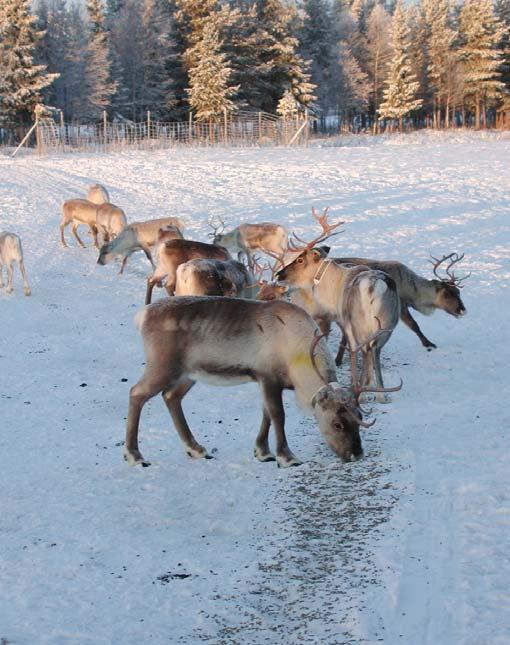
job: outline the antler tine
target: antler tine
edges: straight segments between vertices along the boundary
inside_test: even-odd
[[[440,281],[448,283],[457,287],[458,288],[462,288],[461,282],[470,277],[471,273],[466,274],[465,276],[459,277],[456,276],[451,269],[453,265],[461,261],[464,257],[464,252],[460,255],[454,252],[453,252],[438,259],[431,255],[432,259],[428,261],[433,265],[433,273]],[[447,278],[441,277],[437,271],[440,265],[447,260],[451,260],[445,270]]]
[[[315,349],[320,340],[326,336],[326,334],[320,334],[316,328],[314,334],[314,339],[310,347],[310,356],[313,367],[320,379],[326,384],[328,384],[326,380],[320,372],[317,365],[315,358]]]
[[[367,392],[392,392],[399,391],[403,385],[402,379],[400,379],[400,384],[401,385],[387,388],[383,387],[361,386],[357,375],[356,354],[365,346],[369,344],[383,333],[389,332],[392,330],[384,329],[382,327],[379,318],[376,316],[379,329],[367,339],[351,350],[351,371],[353,383],[352,387],[354,392],[356,401],[359,406],[359,398],[362,393]]]
[[[459,262],[464,258],[465,254],[463,252],[460,256],[455,253],[451,253],[451,261],[446,269],[446,274],[449,276],[452,283],[459,288],[462,288],[461,282],[465,280],[470,277],[471,273],[470,272],[464,276],[460,277],[455,276],[454,271],[450,272],[451,267],[455,264]]]
[[[312,215],[321,226],[322,230],[321,234],[309,242],[307,242],[293,232],[288,246],[291,251],[303,252],[307,250],[311,249],[319,243],[324,241],[329,238],[342,232],[343,231],[337,231],[333,233],[332,231],[345,223],[344,221],[339,221],[334,224],[329,224],[327,220],[328,217],[329,207],[325,208],[321,216],[318,215],[314,207],[312,207]],[[300,244],[296,244],[295,239]]]

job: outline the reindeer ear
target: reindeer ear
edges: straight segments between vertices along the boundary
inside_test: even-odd
[[[323,246],[317,247],[322,253],[324,257],[329,255],[331,248],[330,246],[324,245]]]

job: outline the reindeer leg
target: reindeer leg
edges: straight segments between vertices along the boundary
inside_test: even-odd
[[[400,318],[405,325],[407,326],[419,337],[422,344],[429,351],[434,348],[437,348],[437,346],[429,340],[426,337],[422,332],[418,324],[415,320],[411,315],[408,309],[407,305],[401,305]]]
[[[68,246],[65,240],[64,233],[64,231],[69,222],[65,222],[60,225],[60,231],[61,239],[61,243],[64,248],[68,248]]]
[[[342,331],[342,336],[339,347],[337,355],[335,361],[336,366],[341,366],[343,360],[343,356],[345,352],[347,345],[347,340],[346,336]]]
[[[155,283],[155,281],[150,277],[148,277],[147,280],[145,304],[146,305],[150,304],[152,299],[152,294]]]
[[[261,384],[264,401],[264,405],[267,410],[275,431],[276,439],[276,460],[279,467],[299,466],[302,462],[292,453],[287,443],[284,427],[285,419],[285,415],[282,397],[282,389],[280,385],[269,381],[263,381]]]
[[[256,439],[254,451],[254,455],[259,461],[264,462],[275,461],[275,457],[271,452],[269,447],[268,438],[269,431],[271,422],[269,414],[265,406],[263,409],[263,416],[260,429]]]
[[[120,269],[118,275],[124,274],[123,273],[124,269],[128,258],[131,254],[132,253],[129,253],[123,257],[121,263]]]
[[[138,441],[139,422],[142,409],[146,402],[158,393],[162,391],[165,386],[161,381],[150,381],[145,374],[141,380],[132,387],[130,392],[124,451],[124,459],[131,465],[142,464],[142,466],[149,466],[150,462],[146,461],[139,450]]]
[[[377,387],[382,388],[384,387],[380,360],[382,347],[381,347],[376,344],[370,350],[373,356],[373,363],[375,374]],[[376,401],[380,403],[390,403],[392,399],[388,393],[380,392],[376,392],[375,395]]]
[[[184,416],[181,404],[182,399],[196,382],[186,378],[184,381],[180,381],[178,385],[165,389],[162,395],[172,417],[176,429],[188,455],[193,458],[204,458],[208,459],[213,458],[208,453],[206,449],[197,442],[190,429]]]
[[[22,275],[24,288],[24,292],[25,296],[30,296],[31,292],[26,274],[24,263],[23,259],[20,259],[18,263],[19,264],[19,268]]]
[[[94,225],[89,225],[90,230],[93,237],[94,242],[94,246],[98,249],[99,249],[98,240],[98,230],[96,226]]]
[[[10,262],[7,266],[7,283],[6,292],[8,293],[12,293],[13,289],[13,263],[11,260]]]
[[[72,233],[82,248],[86,248],[84,244],[78,235],[77,230],[79,224],[77,223],[73,223],[72,228]]]
[[[3,277],[3,266],[4,265],[0,264],[0,288],[1,290],[4,286]]]
[[[147,258],[151,264],[154,271],[156,268],[150,251],[150,247],[143,245],[142,248]]]

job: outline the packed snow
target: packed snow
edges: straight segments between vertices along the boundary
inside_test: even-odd
[[[7,644],[261,643],[470,645],[510,643],[509,565],[510,539],[510,461],[508,447],[508,305],[510,269],[510,138],[464,133],[440,136],[421,134],[408,137],[339,139],[317,142],[307,149],[174,149],[163,152],[0,158],[0,228],[21,235],[32,296],[24,297],[18,272],[13,295],[0,292],[0,418],[2,514],[0,525],[0,642]],[[140,446],[151,468],[128,467],[121,457],[129,388],[143,373],[144,352],[132,317],[142,307],[149,265],[142,253],[131,258],[122,277],[116,265],[97,266],[97,253],[83,228],[87,249],[78,248],[68,232],[69,250],[59,244],[60,206],[65,199],[85,196],[88,185],[100,181],[131,221],[174,214],[186,220],[188,237],[207,241],[207,217],[219,216],[231,227],[241,222],[275,221],[306,237],[316,233],[310,207],[330,207],[331,219],[345,219],[344,233],[334,238],[332,255],[354,255],[403,261],[422,275],[430,276],[429,254],[466,253],[460,272],[472,272],[461,294],[469,314],[459,321],[441,312],[417,321],[438,348],[428,353],[410,330],[400,324],[382,354],[386,384],[405,383],[390,405],[372,404],[373,427],[363,432],[364,459],[345,465],[326,448],[313,419],[302,417],[291,392],[286,395],[287,434],[291,448],[305,463],[300,468],[282,469],[255,461],[251,454],[260,419],[261,399],[256,384],[222,389],[198,384],[185,399],[184,409],[198,439],[215,457],[211,460],[191,460],[185,455],[160,396],[143,409]],[[329,341],[336,351],[337,333]]]

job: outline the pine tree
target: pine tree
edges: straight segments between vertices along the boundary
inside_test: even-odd
[[[459,29],[461,41],[460,56],[462,61],[465,80],[465,97],[469,104],[475,110],[475,127],[480,128],[483,120],[485,124],[487,108],[492,105],[501,97],[504,90],[504,84],[500,81],[501,74],[499,70],[503,61],[502,52],[498,47],[503,35],[504,31],[495,14],[492,0],[466,0],[459,14]]]
[[[45,33],[36,28],[37,18],[30,13],[30,0],[2,0],[0,7],[0,120],[4,125],[13,126],[32,121],[36,106],[41,104],[43,91],[56,79],[56,75],[47,73],[46,66],[33,64],[36,51],[36,46]]]
[[[226,56],[221,50],[221,43],[215,24],[211,22],[205,24],[201,32],[201,38],[188,52],[189,58],[192,62],[189,72],[190,86],[188,90],[189,102],[197,120],[202,121],[206,120],[210,121],[217,120],[226,112],[231,112],[236,108],[232,98],[238,88],[231,86],[229,82],[232,72],[226,61]]]
[[[393,19],[393,34],[392,38],[393,54],[384,92],[384,100],[379,109],[379,119],[397,119],[401,130],[403,130],[403,118],[422,105],[422,100],[416,98],[418,83],[412,71],[408,53],[409,43],[409,30],[407,24],[405,12],[401,0],[397,3]]]
[[[103,111],[110,109],[117,87],[116,83],[112,80],[111,59],[109,36],[105,26],[105,17],[101,0],[88,0],[87,9],[89,20],[89,37],[85,54],[85,73],[84,84],[87,94],[85,103],[82,107],[82,116],[89,119],[99,119]]]

